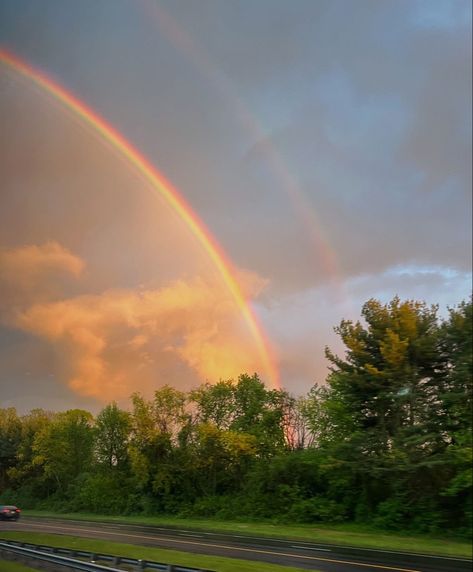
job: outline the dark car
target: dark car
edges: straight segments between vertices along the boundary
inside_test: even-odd
[[[18,520],[20,516],[20,509],[15,506],[9,505],[0,505],[0,520]]]

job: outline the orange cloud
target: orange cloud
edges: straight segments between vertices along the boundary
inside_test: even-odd
[[[123,399],[135,391],[148,392],[165,382],[184,389],[199,382],[234,377],[245,371],[251,372],[259,370],[258,354],[238,307],[222,285],[209,279],[196,278],[186,281],[178,281],[159,289],[140,289],[108,290],[98,294],[73,296],[59,300],[29,300],[10,322],[15,327],[45,340],[54,346],[65,382],[77,393],[102,400]],[[29,287],[34,283],[42,291],[41,279],[47,283],[59,270],[79,277],[85,263],[55,243],[49,243],[40,247],[24,247],[4,254],[5,259],[10,261],[9,279],[12,284],[16,278]],[[241,278],[246,292],[257,293],[264,285],[264,281],[249,273],[242,273]],[[34,267],[29,272],[25,268],[30,262]],[[28,275],[35,280],[25,280]]]
[[[8,279],[14,282],[16,286],[34,286],[36,281],[43,276],[48,273],[59,271],[72,274],[77,277],[82,271],[85,264],[80,258],[74,255],[55,241],[49,241],[42,245],[28,245],[8,250],[4,250],[0,251],[0,265],[4,273],[2,279]]]
[[[0,249],[0,293],[2,314],[35,301],[51,299],[59,294],[68,278],[73,277],[77,278],[83,271],[86,263],[56,242],[51,241],[41,245],[27,245],[8,250]]]

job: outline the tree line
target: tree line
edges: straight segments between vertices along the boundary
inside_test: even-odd
[[[396,298],[386,305],[371,299],[363,306],[361,322],[344,321],[335,329],[347,349],[342,357],[326,349],[331,369],[325,384],[313,387],[305,396],[294,396],[283,390],[267,389],[257,375],[242,374],[236,381],[221,381],[184,392],[167,385],[156,390],[151,400],[134,393],[128,412],[112,402],[95,415],[80,409],[52,413],[38,408],[20,417],[13,408],[0,409],[0,499],[27,508],[119,514],[164,514],[309,523],[355,521],[385,528],[434,532],[447,530],[464,535],[471,534],[472,502],[472,303],[463,301],[441,320],[437,307]]]

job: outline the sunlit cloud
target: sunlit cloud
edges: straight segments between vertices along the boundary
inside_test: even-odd
[[[11,249],[0,249],[0,310],[4,315],[9,314],[28,303],[48,300],[57,295],[68,279],[79,277],[85,266],[85,262],[55,241],[51,241],[40,245],[29,245],[21,246]]]
[[[85,265],[83,261],[57,243],[48,243],[41,246],[32,245],[3,253],[8,284],[18,284],[28,295],[24,298],[23,307],[6,320],[9,325],[47,341],[54,346],[64,380],[74,392],[102,400],[123,399],[136,390],[149,391],[154,387],[171,381],[175,385],[185,387],[203,381],[212,381],[234,377],[244,371],[257,371],[260,366],[258,353],[245,329],[241,313],[231,296],[210,280],[197,277],[186,281],[180,280],[159,289],[111,289],[98,294],[73,296],[57,300],[34,299],[37,292],[41,295],[59,270],[78,277]],[[246,292],[255,294],[265,282],[248,273],[241,273]]]

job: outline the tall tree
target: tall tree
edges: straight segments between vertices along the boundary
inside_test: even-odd
[[[197,420],[201,422],[214,424],[218,429],[228,429],[232,423],[235,417],[235,409],[234,382],[230,380],[222,380],[214,385],[207,383],[190,392],[190,400],[197,406]]]
[[[21,426],[21,435],[19,444],[16,455],[16,461],[13,467],[8,470],[8,475],[13,485],[18,486],[29,484],[35,491],[40,492],[41,488],[42,467],[34,462],[35,455],[34,448],[34,443],[37,435],[47,427],[55,416],[55,414],[39,409],[35,409],[20,418]]]
[[[131,428],[131,421],[129,413],[118,408],[117,403],[113,403],[106,406],[98,415],[95,421],[95,451],[99,462],[110,469],[121,469],[126,466]]]
[[[65,493],[69,485],[73,484],[75,480],[81,473],[85,473],[91,468],[92,460],[94,434],[93,429],[93,417],[89,412],[77,409],[73,409],[56,415],[53,420],[39,431],[36,435],[33,447],[34,456],[33,463],[39,465],[43,468],[45,477],[53,480],[59,492]]]
[[[284,447],[285,439],[284,432],[288,401],[288,396],[285,392],[277,390],[268,390],[256,373],[252,376],[245,374],[241,374],[237,381],[221,381],[213,386],[206,384],[201,386],[190,394],[190,399],[197,407],[197,420],[210,423],[218,428],[244,433],[254,436],[258,444],[258,455],[270,455]]]
[[[447,469],[447,483],[442,493],[444,497],[451,500],[449,511],[452,516],[449,525],[458,527],[462,522],[467,533],[471,534],[473,519],[473,460],[472,455],[473,443],[472,435],[473,407],[473,339],[472,300],[463,302],[456,308],[450,309],[448,319],[443,323],[441,331],[441,349],[445,368],[439,399],[441,406],[441,415],[436,415],[432,422],[437,422],[438,430],[447,442],[444,462]]]
[[[468,381],[467,350],[467,306],[462,306],[459,311],[452,311],[448,323],[439,324],[436,307],[413,301],[401,301],[396,297],[387,305],[371,299],[363,306],[362,315],[365,323],[344,321],[336,329],[347,349],[344,358],[340,358],[327,349],[326,354],[332,365],[328,381],[329,389],[323,408],[331,421],[328,428],[346,425],[341,434],[343,441],[336,439],[331,453],[356,476],[361,488],[359,497],[367,513],[376,511],[380,524],[391,525],[408,522],[421,528],[436,528],[445,513],[440,492],[452,481],[452,445],[459,436],[464,444],[463,431],[467,428],[465,411],[460,403],[468,403],[467,390]],[[456,452],[460,465],[466,459],[464,445]]]
[[[468,302],[463,302],[456,308],[449,309],[449,318],[442,324],[440,349],[442,354],[444,369],[440,395],[442,402],[443,414],[441,419],[443,427],[452,439],[456,430],[471,430],[473,402],[473,367],[472,363],[473,343],[473,329],[472,300]]]
[[[326,355],[332,365],[328,383],[356,421],[358,427],[369,432],[372,445],[382,451],[392,447],[392,440],[404,426],[422,425],[425,421],[427,405],[431,402],[432,388],[436,381],[438,334],[437,308],[415,301],[401,301],[396,297],[387,305],[372,299],[363,306],[362,315],[366,324],[344,320],[335,330],[339,334],[347,349],[345,358],[337,357],[327,347]]]

